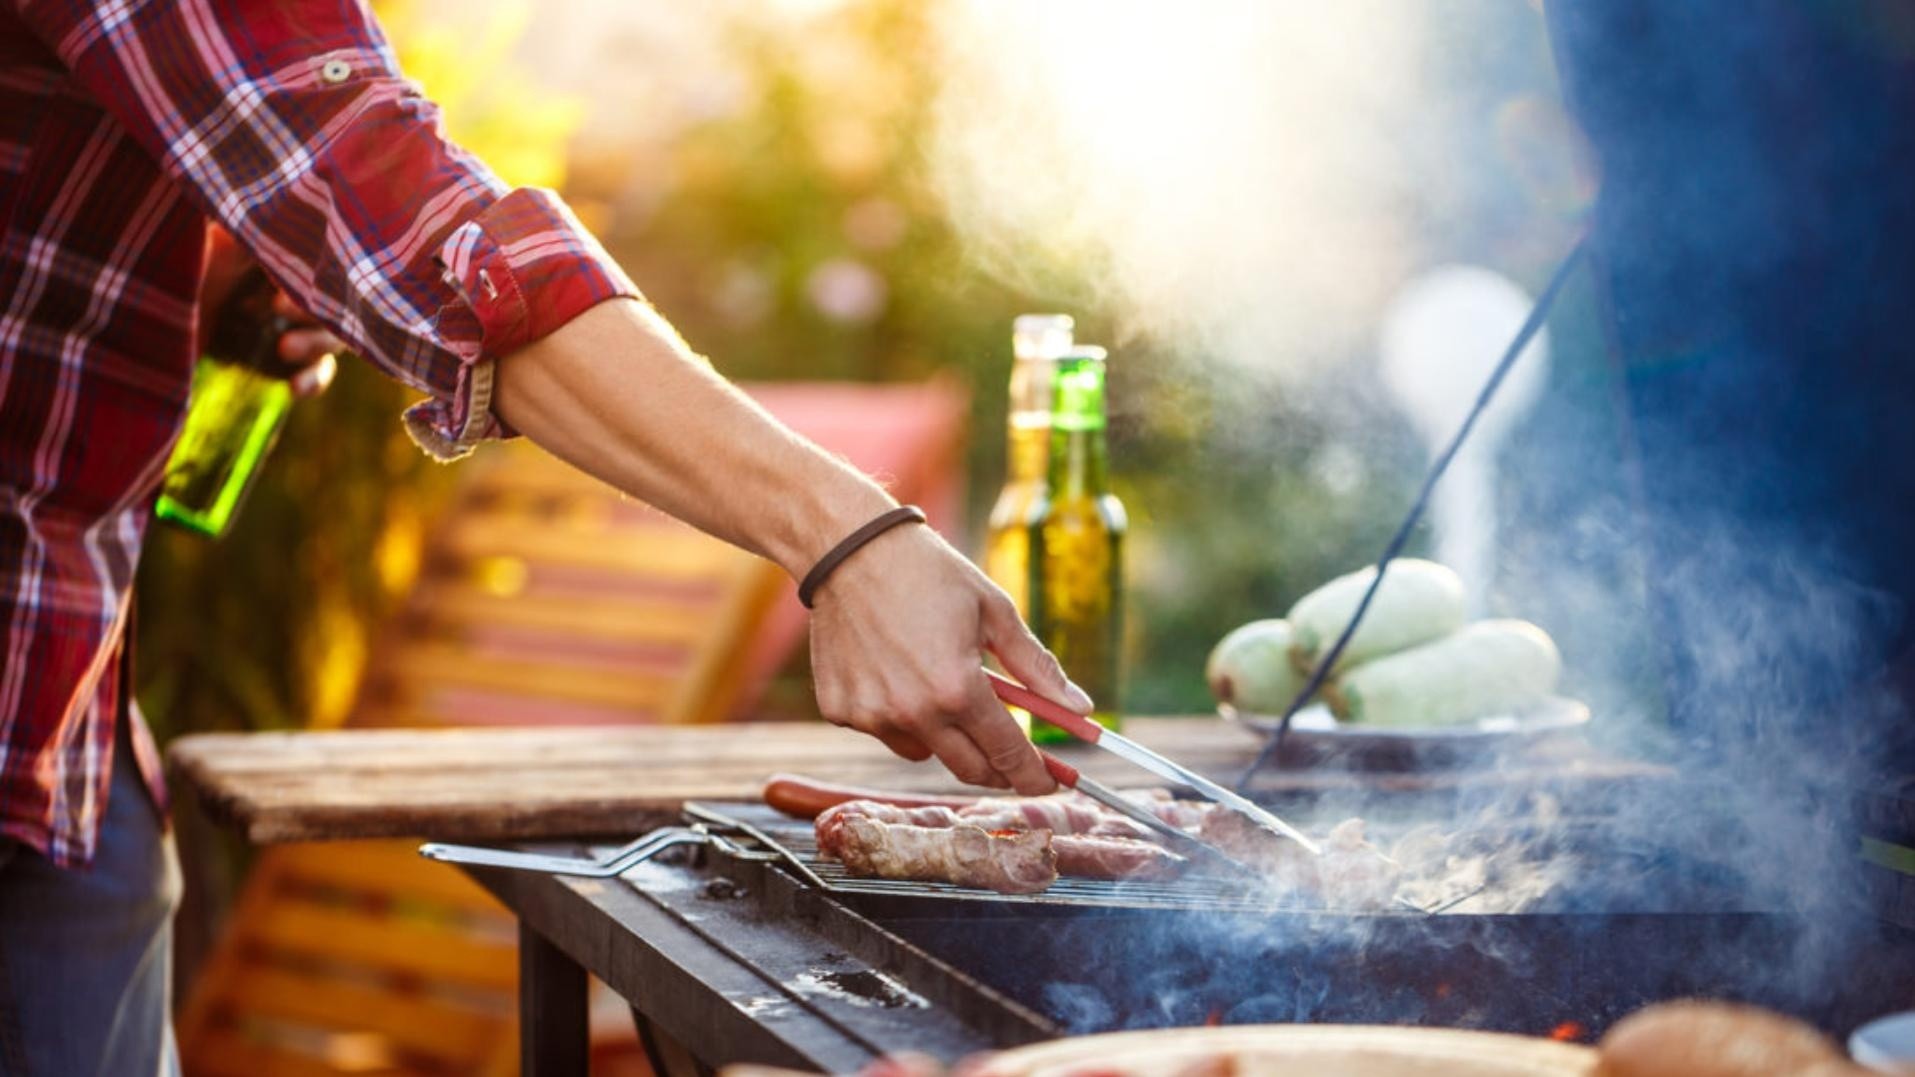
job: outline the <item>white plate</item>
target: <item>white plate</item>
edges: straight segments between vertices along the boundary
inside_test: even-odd
[[[1164,1029],[1067,1038],[1011,1050],[991,1057],[980,1065],[980,1077],[1174,1077],[1191,1074],[1238,1074],[1300,1077],[1588,1077],[1598,1060],[1592,1048],[1533,1038],[1464,1030],[1381,1026],[1291,1025]]]
[[[1468,765],[1579,730],[1591,720],[1588,705],[1567,697],[1550,696],[1519,712],[1494,715],[1451,725],[1424,727],[1376,726],[1339,722],[1322,702],[1312,704],[1297,713],[1285,743],[1285,757],[1320,762],[1333,760],[1352,766],[1386,769]],[[1280,723],[1279,717],[1241,712],[1226,704],[1218,707],[1219,714],[1265,736],[1275,732]]]
[[[1915,1011],[1907,1011],[1874,1020],[1856,1030],[1849,1040],[1850,1053],[1856,1062],[1879,1072],[1891,1074],[1915,1074]]]

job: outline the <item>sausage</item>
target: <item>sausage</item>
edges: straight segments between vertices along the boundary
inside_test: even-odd
[[[826,782],[802,776],[782,773],[773,775],[765,781],[762,796],[766,804],[782,813],[798,818],[813,819],[829,808],[853,800],[866,800],[907,808],[938,806],[959,809],[971,806],[979,798],[868,789]]]
[[[1188,864],[1185,858],[1148,841],[1126,838],[1095,836],[1080,834],[1052,834],[1051,843],[1056,855],[1056,869],[1060,875],[1113,880],[1156,880],[1176,877]]]

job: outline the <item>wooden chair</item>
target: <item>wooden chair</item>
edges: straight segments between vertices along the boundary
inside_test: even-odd
[[[420,860],[411,844],[380,841],[275,847],[260,859],[246,885],[218,951],[203,971],[178,1021],[186,1071],[194,1077],[231,1077],[510,1073],[515,1051],[516,936],[513,921],[483,890],[460,874]]]
[[[468,465],[452,505],[428,540],[409,601],[382,634],[349,725],[408,727],[721,721],[749,700],[803,635],[804,619],[790,584],[774,566],[683,526],[523,443],[489,448]],[[187,1077],[502,1074],[516,1071],[516,933],[512,917],[455,869],[417,858],[415,840],[272,847],[262,853],[179,1015],[178,1030]],[[926,505],[935,523],[955,524],[966,402],[948,382],[921,386],[765,386],[753,391],[775,414],[872,473],[889,476],[899,497]],[[623,1006],[608,998],[594,1042],[630,1044],[631,1024]]]

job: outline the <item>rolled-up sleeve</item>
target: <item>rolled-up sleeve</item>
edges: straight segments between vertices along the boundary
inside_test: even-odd
[[[507,433],[491,408],[495,362],[606,299],[638,296],[637,289],[554,192],[510,188],[477,159],[444,137],[437,107],[403,76],[369,11],[353,0],[27,0],[19,7],[29,26],[61,57],[81,87],[116,119],[202,207],[252,252],[279,286],[371,362],[429,397],[406,413],[407,428],[426,450],[443,459],[457,458],[485,438]]]

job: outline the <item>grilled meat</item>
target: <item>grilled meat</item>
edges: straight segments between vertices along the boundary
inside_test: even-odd
[[[1046,827],[1027,825],[1033,820],[1047,817],[1041,812],[1026,814],[1008,810],[1005,804],[958,811],[939,806],[908,808],[871,801],[852,801],[833,807],[818,817],[815,826],[820,852],[841,861],[856,873],[854,862],[872,855],[864,846],[883,830],[850,828],[854,819],[879,827],[955,832],[974,829],[996,836],[1018,833],[1042,835],[1044,844],[1052,851],[1057,874],[1103,879],[1153,879],[1173,876],[1186,865],[1184,858],[1150,842],[1128,837],[1097,833],[1057,833]],[[1093,828],[1095,821],[1073,813],[1060,813],[1060,819]],[[870,873],[892,878],[941,878],[945,875],[904,875],[881,869]],[[914,836],[907,840],[919,844],[937,839]]]
[[[1152,842],[1133,838],[1086,835],[1055,834],[1052,838],[1059,873],[1066,876],[1118,880],[1154,880],[1175,877],[1189,864],[1185,858]]]
[[[783,810],[800,809],[831,798],[833,805],[815,818],[820,853],[845,863],[854,872],[888,877],[950,880],[952,869],[913,861],[911,869],[886,843],[909,847],[915,856],[932,856],[924,850],[964,829],[1001,839],[1013,834],[1036,834],[1055,874],[1098,879],[1155,879],[1175,876],[1188,861],[1153,841],[1129,820],[1074,792],[1033,798],[995,797],[968,801],[875,793],[873,799],[837,800],[840,789],[787,776],[778,778]],[[1273,889],[1303,893],[1347,909],[1383,908],[1393,900],[1402,876],[1402,869],[1367,841],[1360,818],[1340,823],[1324,840],[1324,856],[1314,858],[1294,842],[1264,830],[1245,817],[1209,803],[1177,800],[1161,789],[1132,796],[1168,824],[1187,831],[1261,871]],[[903,828],[927,832],[892,839],[885,828]],[[1025,853],[979,851],[978,855],[1001,858]],[[965,837],[966,850],[984,850],[975,837]],[[853,819],[862,823],[856,834],[848,832]],[[966,868],[968,877],[980,877],[981,869]]]
[[[1048,830],[991,832],[970,824],[927,826],[885,821],[878,816],[911,810],[885,807],[885,812],[874,814],[862,811],[863,803],[852,801],[826,811],[817,822],[820,852],[839,860],[854,875],[895,879],[937,881],[1007,893],[1037,893],[1049,887],[1057,879],[1057,859]],[[919,811],[943,812],[949,809],[932,808]]]
[[[1289,838],[1268,831],[1237,812],[1218,810],[1205,815],[1198,836],[1261,872],[1273,888],[1300,892],[1330,901],[1340,908],[1379,909],[1391,904],[1401,879],[1401,868],[1366,840],[1364,820],[1353,818],[1336,825],[1321,843],[1323,854],[1316,858]]]

